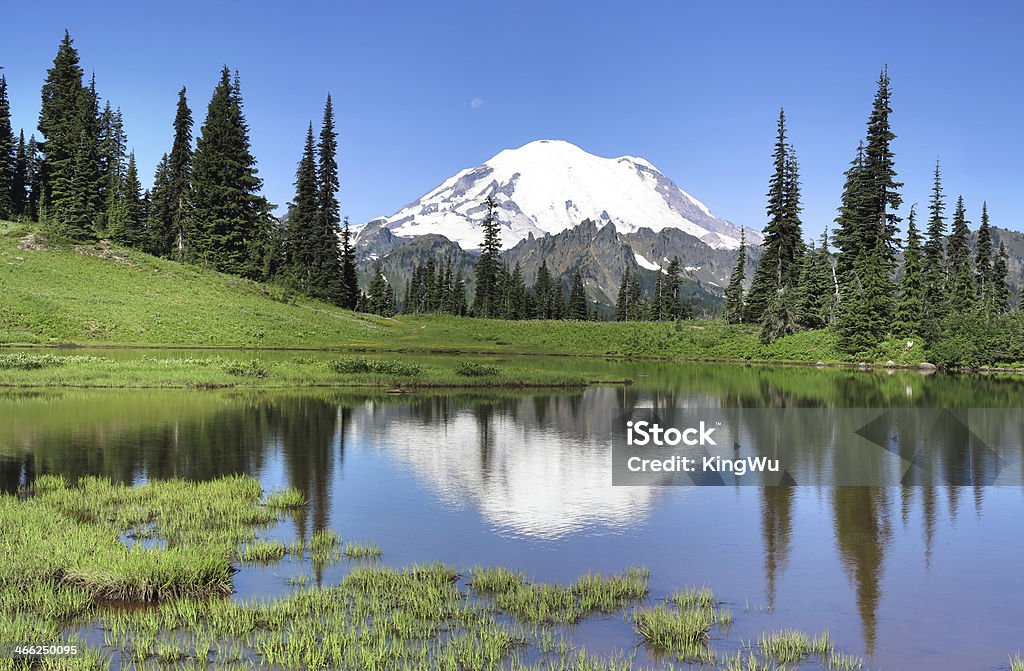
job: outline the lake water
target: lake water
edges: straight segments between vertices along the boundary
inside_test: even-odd
[[[616,572],[638,563],[650,567],[652,599],[689,585],[710,585],[732,609],[736,624],[712,644],[725,653],[765,632],[789,626],[814,633],[828,628],[839,650],[864,656],[872,669],[1006,669],[1008,654],[1024,647],[1024,497],[1020,431],[1015,430],[1024,387],[1021,380],[879,372],[549,359],[537,362],[634,379],[633,386],[523,393],[435,392],[398,396],[338,390],[312,392],[93,390],[12,390],[0,394],[0,488],[11,493],[40,474],[100,475],[124,482],[173,477],[205,479],[229,473],[252,473],[269,488],[288,485],[302,489],[310,502],[308,511],[278,532],[285,540],[330,527],[346,538],[379,543],[389,565],[440,560],[464,569],[477,565],[503,565],[524,570],[535,579],[567,582],[588,571]],[[812,409],[861,408],[986,408],[997,414],[999,427],[971,427],[999,459],[978,455],[961,471],[949,455],[928,455],[929,475],[909,486],[830,486],[822,482],[792,486],[612,486],[613,421],[631,409],[652,408]],[[629,625],[618,615],[588,619],[571,636],[594,653],[636,650],[640,661],[650,661]],[[237,598],[288,593],[290,572],[301,570],[286,563],[266,569],[243,569],[236,577]],[[811,441],[790,457],[793,472],[810,472],[821,462],[836,462],[839,442]],[[1002,485],[986,486],[977,474],[999,463]],[[330,567],[314,577],[326,585],[338,579],[344,567]],[[946,476],[975,470],[974,481]],[[764,443],[762,433],[745,439]]]

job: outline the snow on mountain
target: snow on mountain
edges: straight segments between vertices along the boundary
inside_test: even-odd
[[[539,237],[573,228],[588,218],[600,223],[613,222],[619,232],[630,233],[644,227],[656,232],[666,228],[678,228],[717,249],[735,249],[740,244],[740,228],[714,216],[704,204],[678,187],[645,159],[629,156],[606,158],[595,156],[564,140],[536,140],[517,149],[504,150],[480,166],[463,170],[427,194],[388,217],[373,220],[398,236],[441,234],[468,250],[477,248],[482,241],[481,224],[486,214],[486,198],[496,199],[503,247],[508,248],[531,235]],[[757,230],[745,229],[748,243],[760,244],[762,237]]]

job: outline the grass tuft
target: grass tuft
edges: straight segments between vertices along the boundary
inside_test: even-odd
[[[823,656],[831,654],[834,650],[827,631],[812,639],[808,634],[794,630],[788,629],[768,634],[761,635],[759,646],[764,655],[782,663],[795,663],[810,655],[815,654]]]
[[[266,506],[271,509],[292,509],[305,507],[307,503],[305,496],[301,491],[295,488],[288,488],[280,490],[276,490],[269,493],[266,498]]]

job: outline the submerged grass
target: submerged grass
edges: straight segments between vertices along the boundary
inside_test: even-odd
[[[613,612],[632,602],[641,600],[648,595],[648,569],[641,567],[632,567],[620,575],[605,576],[595,573],[585,575],[569,586],[528,581],[524,574],[501,567],[485,568],[476,567],[469,571],[470,587],[481,596],[491,597],[497,607],[524,622],[535,624],[573,623],[595,612]]]
[[[761,635],[759,646],[764,655],[781,663],[795,663],[812,654],[823,656],[829,655],[834,651],[828,631],[812,639],[808,634],[794,630],[789,629]]]

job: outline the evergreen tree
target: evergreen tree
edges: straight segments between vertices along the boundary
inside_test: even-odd
[[[615,308],[615,321],[627,321],[629,312],[628,303],[629,296],[628,291],[630,284],[630,269],[626,268],[622,276],[617,296]]]
[[[5,76],[0,75],[0,220],[13,218],[17,212],[15,189],[17,148],[11,123],[11,113],[7,90],[7,82]]]
[[[825,327],[832,321],[836,305],[837,288],[831,253],[830,254],[827,229],[822,235],[820,247],[811,249],[805,256],[798,292],[791,298],[795,306],[797,325],[812,329]]]
[[[837,328],[840,346],[844,351],[854,354],[869,354],[886,336],[890,328],[893,290],[884,243],[880,241],[872,253],[859,256],[847,285],[848,289],[839,305]]]
[[[977,295],[986,312],[992,312],[992,258],[993,246],[989,218],[987,210],[987,203],[983,202],[982,208],[981,221],[977,235],[975,264],[976,274],[976,285]]]
[[[344,306],[349,300],[349,290],[345,283],[346,278],[338,236],[341,223],[340,210],[337,194],[340,187],[337,160],[337,137],[331,96],[328,94],[325,104],[317,151],[317,177],[319,189],[317,200],[318,213],[317,224],[317,248],[315,294],[322,298],[339,306]]]
[[[792,289],[798,284],[804,250],[802,239],[800,213],[801,209],[798,166],[793,147],[787,142],[784,110],[780,110],[775,148],[773,155],[773,174],[769,182],[767,210],[768,222],[764,229],[763,253],[756,269],[746,303],[746,321],[760,322],[765,311],[780,289]],[[790,312],[777,312],[776,316],[788,316]]]
[[[630,283],[627,289],[628,298],[627,301],[628,310],[627,315],[627,321],[642,321],[648,318],[649,312],[649,307],[644,301],[639,278],[635,273],[630,277]]]
[[[379,262],[374,269],[374,276],[369,285],[369,293],[366,299],[367,311],[377,315],[390,317],[394,315],[395,311],[395,301],[394,290],[382,272]]]
[[[344,291],[341,298],[340,306],[349,309],[355,309],[359,290],[354,247],[351,241],[351,234],[347,218],[342,229],[340,250],[341,256],[341,274]]]
[[[30,183],[29,160],[24,135],[24,131],[20,131],[15,154],[14,169],[11,184],[11,207],[14,217],[25,218],[29,217],[29,187]]]
[[[286,238],[286,263],[291,276],[300,290],[310,295],[317,295],[318,285],[316,275],[318,269],[320,240],[319,235],[318,180],[313,131],[311,122],[308,126],[303,153],[296,172],[296,195],[289,208]]]
[[[993,302],[993,311],[998,314],[1010,310],[1010,290],[1008,280],[1008,255],[1006,251],[1004,243],[1000,241],[999,249],[994,262],[992,274],[993,278],[992,284]]]
[[[567,317],[573,320],[587,320],[587,302],[584,283],[578,270],[573,277],[569,298]]]
[[[741,242],[738,252],[737,261],[725,292],[724,316],[727,322],[731,324],[741,323],[744,311],[743,286],[745,279],[746,250],[744,229],[741,229]]]
[[[670,262],[661,283],[661,295],[654,300],[661,303],[659,310],[661,320],[673,320],[681,317],[681,285],[682,276],[681,263],[677,255]]]
[[[103,208],[97,228],[100,233],[110,233],[111,229],[124,222],[112,222],[111,218],[122,211],[126,163],[127,140],[123,127],[123,119],[120,109],[114,111],[108,101],[100,115],[98,146],[100,180],[98,196]]]
[[[866,175],[864,164],[864,147],[862,141],[858,147],[856,155],[845,174],[845,182],[838,215],[835,220],[837,226],[833,236],[833,241],[837,249],[836,270],[841,286],[845,285],[852,275],[855,260],[861,250],[867,249],[865,231],[869,225],[870,219],[865,195]]]
[[[880,243],[886,266],[891,270],[894,266],[899,244],[897,236],[899,218],[895,213],[903,202],[899,190],[904,185],[896,180],[894,156],[891,145],[896,136],[891,130],[889,116],[892,112],[890,104],[891,94],[890,79],[885,67],[880,75],[871,115],[869,119],[864,156],[864,167],[867,180],[867,202],[873,225],[868,230],[869,234],[865,240],[870,250]]]
[[[39,148],[42,152],[40,208],[45,214],[46,223],[56,232],[74,237],[88,237],[91,233],[89,229],[77,230],[67,220],[67,214],[72,206],[72,186],[76,173],[76,159],[82,139],[82,129],[79,116],[80,100],[86,95],[82,84],[83,72],[79,64],[79,56],[67,31],[42,88],[40,117],[38,127],[44,139]]]
[[[189,238],[189,209],[191,193],[191,178],[193,163],[192,135],[193,117],[187,102],[186,88],[182,87],[179,93],[175,116],[173,124],[174,136],[171,152],[167,157],[167,199],[169,210],[160,221],[164,230],[159,237],[161,241],[161,254],[169,256],[175,254],[180,258],[185,256]]]
[[[208,264],[220,271],[256,278],[264,276],[271,229],[270,205],[259,193],[262,186],[250,148],[247,125],[243,114],[238,77],[232,82],[228,68],[224,67],[210,102],[206,119],[201,129],[193,159],[189,231],[192,237],[191,253],[194,259]]]
[[[949,268],[949,285],[947,291],[948,302],[947,307],[950,312],[962,314],[974,307],[976,294],[973,268],[968,244],[970,233],[962,195],[957,201],[954,213],[951,233],[947,245],[947,253]]]
[[[937,160],[934,172],[932,192],[929,204],[929,219],[927,229],[927,236],[923,246],[923,278],[925,289],[925,304],[924,336],[931,342],[938,336],[938,326],[944,319],[946,312],[946,290],[947,286],[946,247],[945,201],[942,189],[940,164]]]
[[[534,284],[533,289],[535,317],[539,319],[551,319],[555,318],[556,309],[554,305],[554,294],[556,290],[550,273],[545,260],[543,260],[538,270]]]
[[[98,103],[94,78],[87,87],[80,90],[76,103],[73,132],[77,132],[78,140],[72,152],[72,170],[64,199],[59,201],[54,197],[52,223],[59,234],[76,239],[92,238],[102,230],[105,207],[103,200],[103,186],[104,176],[101,171],[100,154],[100,129]]]
[[[908,219],[907,240],[904,252],[903,274],[899,285],[893,332],[897,335],[905,337],[920,335],[923,331],[923,319],[925,312],[926,291],[924,267],[924,258],[916,225],[915,209],[912,205]]]
[[[779,287],[773,295],[761,318],[760,325],[761,325],[760,338],[763,343],[770,343],[784,336],[797,332],[798,311],[794,297],[796,290],[792,288]]]
[[[168,155],[164,153],[158,163],[155,173],[146,214],[146,224],[147,236],[146,249],[148,253],[158,256],[169,257],[174,247],[176,238],[172,223],[175,210],[175,204],[172,193],[170,168]]]
[[[35,135],[32,134],[26,146],[26,174],[28,178],[28,200],[26,204],[26,217],[37,222],[40,218],[40,206],[43,188],[42,181],[42,161]]]
[[[134,151],[129,156],[122,182],[119,187],[120,199],[114,209],[117,214],[110,235],[116,241],[127,246],[140,249],[144,248],[148,241],[146,231],[140,180],[139,180]]]
[[[499,307],[498,282],[500,244],[500,227],[495,215],[496,201],[489,197],[486,202],[487,214],[483,223],[484,240],[481,245],[481,254],[476,264],[476,291],[474,299],[473,311],[476,316],[483,317],[496,317]]]

